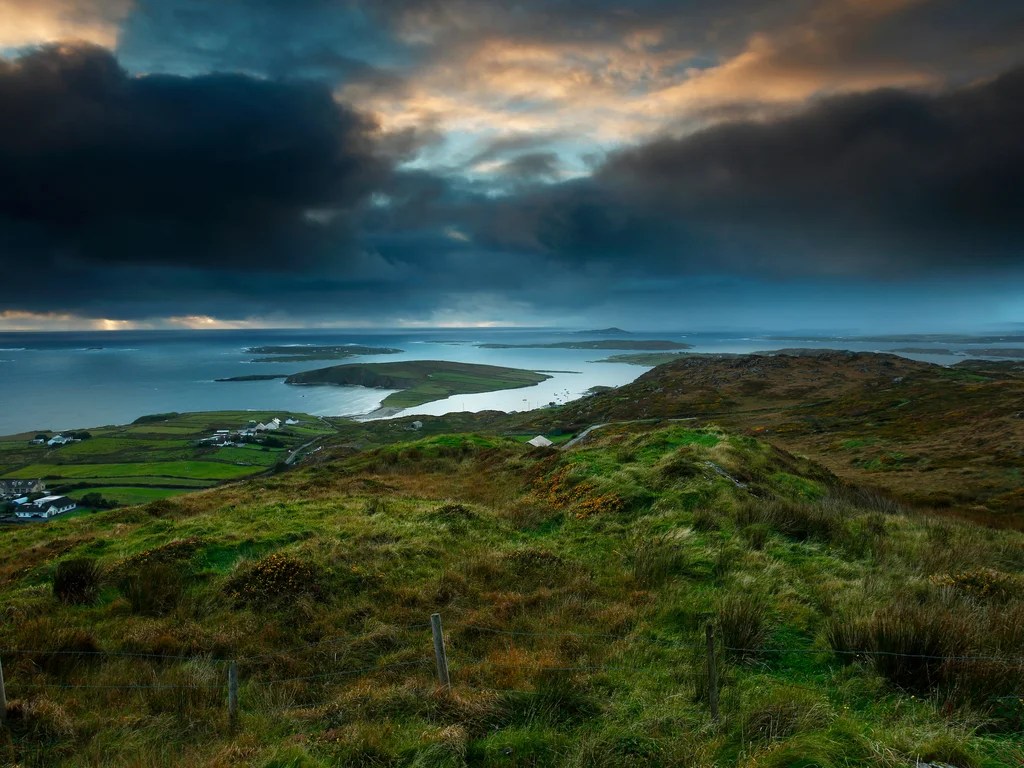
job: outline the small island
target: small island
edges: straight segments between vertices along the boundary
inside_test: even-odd
[[[692,345],[686,343],[663,340],[590,340],[586,341],[573,341],[550,343],[517,344],[487,343],[478,344],[478,348],[495,349],[525,349],[529,348],[544,349],[610,350],[659,351],[682,350],[691,349]]]
[[[471,394],[532,386],[552,377],[539,372],[504,367],[434,360],[418,360],[386,363],[345,364],[296,373],[286,378],[285,383],[293,385],[321,385],[354,386],[396,390],[382,401],[382,408],[407,408],[461,394]]]
[[[574,333],[578,335],[631,335],[631,332],[622,329],[617,327],[607,327],[609,328],[575,331]]]
[[[248,354],[263,355],[250,361],[254,363],[300,362],[304,361],[342,359],[365,355],[381,355],[402,353],[402,349],[383,347],[375,347],[350,344],[346,345],[327,345],[317,346],[295,345],[274,345],[250,347],[245,350]]]

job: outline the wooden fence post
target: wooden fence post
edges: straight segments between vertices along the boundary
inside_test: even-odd
[[[434,613],[431,617],[431,624],[436,661],[438,678],[441,685],[448,691],[451,687],[446,652],[443,635],[443,631],[441,617],[439,613]]]
[[[719,702],[718,681],[714,642],[714,629],[713,625],[710,621],[706,626],[707,659],[708,671],[709,701],[712,719],[716,724],[719,720]]]
[[[7,703],[5,685],[3,671],[2,659],[0,659],[0,728],[4,725],[6,721]]]
[[[234,733],[237,727],[238,711],[238,685],[237,662],[233,660],[229,663],[228,674],[228,703],[229,723],[231,732]]]

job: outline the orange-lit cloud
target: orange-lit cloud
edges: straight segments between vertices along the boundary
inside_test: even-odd
[[[70,313],[52,312],[43,313],[12,310],[0,311],[0,330],[9,331],[42,331],[87,330],[107,331],[148,329],[154,327],[150,322],[84,317]]]
[[[120,24],[132,9],[133,0],[22,0],[0,0],[0,47],[15,47],[67,40],[82,40],[113,49],[117,42]]]
[[[427,125],[443,134],[489,136],[496,132],[573,135],[583,144],[608,148],[667,132],[688,132],[735,114],[756,116],[767,110],[798,106],[815,95],[867,90],[885,86],[920,87],[937,82],[937,75],[902,58],[870,54],[872,32],[886,20],[913,8],[926,0],[825,0],[804,18],[775,31],[754,33],[738,51],[708,66],[706,60],[716,52],[675,46],[656,28],[633,28],[617,40],[541,40],[490,36],[468,40],[412,75],[401,92],[367,94],[354,85],[339,89],[340,98],[363,98],[361,105],[374,111],[387,131]],[[426,19],[420,18],[405,31],[413,40],[433,40],[441,32]],[[476,169],[481,172],[500,168],[500,162]]]

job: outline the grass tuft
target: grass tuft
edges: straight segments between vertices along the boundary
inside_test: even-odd
[[[90,605],[95,603],[99,595],[102,578],[102,571],[95,560],[87,558],[77,558],[62,561],[58,564],[53,576],[52,588],[54,596],[63,603],[74,605]]]

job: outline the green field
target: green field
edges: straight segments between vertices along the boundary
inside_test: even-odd
[[[98,493],[104,498],[115,502],[121,505],[131,505],[142,504],[188,492],[186,489],[175,489],[144,487],[98,486],[72,491],[68,494],[71,498],[78,499],[89,493]]]
[[[210,461],[177,461],[175,462],[153,462],[94,464],[74,465],[36,464],[27,466],[2,476],[16,478],[100,478],[145,476],[196,479],[229,479],[253,473],[250,468]]]
[[[106,426],[87,430],[92,438],[58,447],[31,445],[35,433],[0,437],[0,478],[44,478],[50,492],[66,492],[79,496],[96,489],[111,491],[107,498],[122,504],[140,503],[265,472],[285,457],[289,451],[319,436],[331,434],[336,430],[330,423],[304,414],[277,412],[228,411],[155,415],[124,426]],[[266,421],[276,416],[282,419],[295,418],[301,422],[273,433],[274,446],[219,447],[197,442],[219,429],[238,430],[258,421]]]

